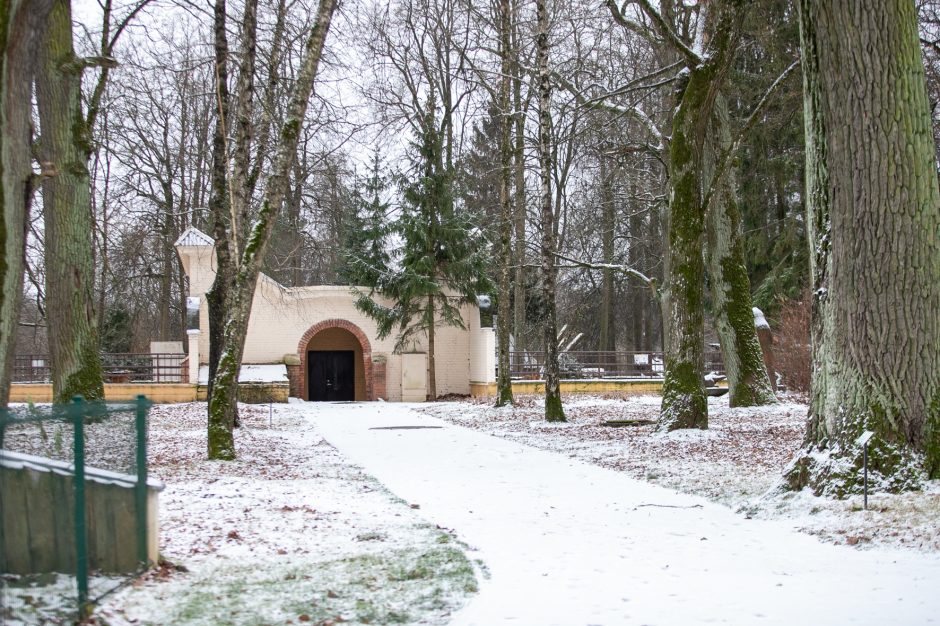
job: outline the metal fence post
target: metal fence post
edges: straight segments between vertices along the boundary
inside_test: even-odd
[[[74,499],[75,531],[76,565],[76,579],[78,591],[79,617],[83,619],[88,613],[89,604],[88,573],[88,557],[86,525],[85,487],[84,430],[84,401],[81,396],[73,398],[72,412],[72,420],[74,432],[73,440],[74,470]]]
[[[136,452],[137,478],[135,493],[137,528],[138,560],[142,568],[146,568],[148,564],[148,552],[147,545],[148,541],[147,488],[148,473],[147,468],[147,401],[144,395],[138,395],[136,401]]]

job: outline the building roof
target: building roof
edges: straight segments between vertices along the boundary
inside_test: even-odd
[[[209,235],[194,227],[190,227],[184,232],[182,234],[175,243],[175,246],[214,246],[214,241]]]

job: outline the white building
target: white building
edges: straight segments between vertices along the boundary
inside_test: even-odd
[[[242,364],[277,365],[284,368],[244,368],[245,371],[286,371],[290,384],[290,395],[308,400],[364,400],[423,401],[427,395],[428,365],[425,342],[421,341],[401,355],[394,352],[395,336],[378,339],[375,321],[354,308],[355,296],[349,286],[313,286],[286,288],[262,272],[259,278],[252,307]],[[492,328],[481,328],[479,310],[474,305],[463,305],[461,309],[465,329],[441,325],[436,327],[436,382],[438,394],[469,394],[473,384],[487,385],[493,381],[495,369],[494,333]],[[189,296],[198,300],[199,330],[189,330],[190,382],[198,382],[199,367],[208,363],[209,342],[206,294],[215,279],[216,260],[213,239],[197,229],[189,228],[175,244],[189,281]]]

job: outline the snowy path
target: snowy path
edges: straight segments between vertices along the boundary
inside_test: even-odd
[[[453,624],[485,626],[508,624],[523,626],[745,624],[940,624],[940,557],[909,552],[861,550],[823,544],[780,523],[745,519],[721,506],[635,480],[626,475],[458,427],[418,414],[402,404],[305,404],[297,406],[312,417],[325,438],[407,502],[417,504],[427,520],[453,530],[488,567],[491,577],[482,581],[480,593],[454,617]],[[373,430],[377,427],[418,425],[440,429]]]

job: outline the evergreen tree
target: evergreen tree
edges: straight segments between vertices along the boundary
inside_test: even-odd
[[[372,174],[364,181],[361,192],[358,188],[354,193],[353,208],[347,215],[342,245],[341,264],[339,271],[340,279],[350,285],[375,287],[388,270],[390,259],[386,246],[390,228],[388,223],[389,203],[382,198],[387,191],[387,178],[382,174],[379,153],[373,156]]]
[[[404,205],[391,230],[401,241],[396,266],[372,275],[366,272],[356,278],[373,278],[368,295],[360,290],[356,307],[376,320],[380,339],[396,332],[396,352],[415,345],[423,334],[427,339],[428,369],[428,396],[433,399],[437,397],[435,363],[435,328],[440,324],[464,328],[459,305],[475,301],[476,295],[491,290],[485,271],[487,248],[485,239],[469,214],[456,211],[453,194],[453,170],[445,166],[444,149],[445,134],[435,123],[435,109],[432,99],[420,121],[421,133],[414,162],[415,180],[402,182]],[[377,302],[376,294],[392,302],[390,306]]]

